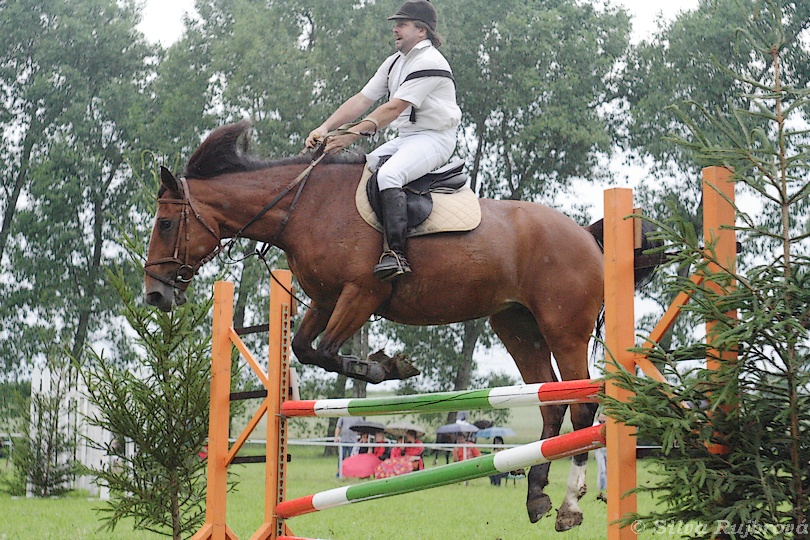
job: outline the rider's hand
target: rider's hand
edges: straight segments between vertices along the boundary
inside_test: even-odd
[[[350,146],[355,140],[362,135],[350,132],[346,134],[330,136],[327,140],[325,150],[326,153],[333,154],[338,152]]]
[[[310,132],[308,137],[305,142],[305,146],[308,148],[313,148],[319,144],[324,138],[328,132],[328,130],[322,126]]]

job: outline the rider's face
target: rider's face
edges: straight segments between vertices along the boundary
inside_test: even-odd
[[[395,40],[395,49],[406,54],[419,42],[426,38],[427,31],[422,28],[418,28],[412,20],[398,20],[393,27],[393,32]]]

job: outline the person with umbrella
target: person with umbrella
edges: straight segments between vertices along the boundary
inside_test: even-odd
[[[384,445],[388,442],[385,437],[384,430],[381,430],[374,433],[374,442],[377,443],[373,448],[373,454],[381,460],[389,459],[390,455],[391,448]]]
[[[375,478],[384,478],[408,473],[417,470],[425,469],[422,457],[424,450],[423,444],[418,438],[425,434],[422,429],[412,424],[403,423],[389,425],[385,431],[399,437],[403,437],[402,442],[408,443],[408,447],[395,447],[391,449],[391,457],[383,461],[377,468],[374,474]]]
[[[380,423],[368,421],[360,421],[351,426],[351,431],[358,433],[360,438],[359,443],[355,446],[351,456],[343,460],[342,465],[342,476],[347,477],[366,478],[372,476],[376,468],[380,463],[381,459],[377,453],[378,449],[385,451],[384,447],[375,447],[369,442],[371,435],[383,434],[384,426]]]
[[[420,470],[424,469],[424,464],[422,456],[424,451],[423,443],[418,438],[418,433],[414,430],[406,430],[404,441],[408,446],[400,447],[394,447],[391,453],[391,457],[407,457],[411,462],[412,470]]]
[[[456,442],[459,446],[453,449],[453,461],[457,462],[482,456],[480,450],[469,441],[463,433],[459,432],[456,437]]]
[[[490,481],[491,485],[500,486],[503,479],[507,477],[508,473],[502,472],[497,473],[497,474],[489,476]],[[504,441],[502,437],[498,435],[493,437],[493,445],[503,445]],[[500,451],[500,449],[496,448],[492,450],[495,454]]]

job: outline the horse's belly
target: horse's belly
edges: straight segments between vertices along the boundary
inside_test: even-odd
[[[424,325],[447,324],[486,317],[507,307],[511,302],[499,294],[502,290],[489,284],[478,285],[468,282],[462,282],[462,278],[446,279],[441,282],[424,285],[415,280],[403,280],[381,314],[387,319],[403,324],[416,325]]]

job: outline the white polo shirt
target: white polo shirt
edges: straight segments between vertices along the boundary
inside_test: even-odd
[[[451,71],[449,64],[445,58],[432,44],[429,40],[423,40],[417,44],[405,55],[398,51],[386,59],[361,91],[363,95],[375,101],[388,94],[393,98],[397,98],[410,103],[417,109],[415,125],[410,122],[411,107],[406,108],[390,125],[401,132],[429,130],[442,131],[456,128],[460,122],[461,112],[456,102],[456,93],[454,81],[445,77],[433,76],[416,78],[403,84],[404,79],[412,72],[426,70],[442,70]]]

